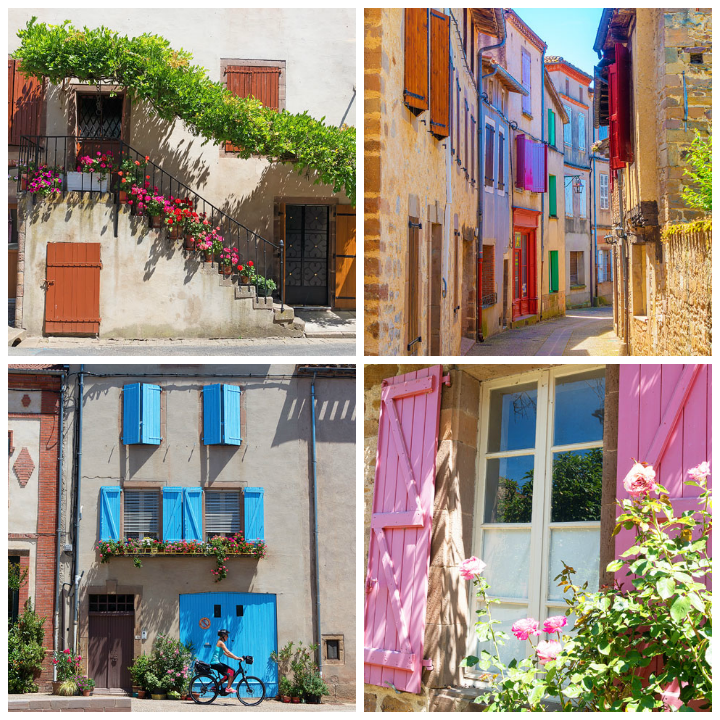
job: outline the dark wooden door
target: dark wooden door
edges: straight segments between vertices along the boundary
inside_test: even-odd
[[[328,306],[328,286],[329,230],[329,205],[287,205],[286,214],[286,252],[285,257],[286,303],[297,306]]]
[[[45,328],[45,333],[49,335],[98,335],[100,319],[99,300],[100,271],[102,267],[99,243],[48,243],[47,250]]]
[[[356,305],[356,212],[354,207],[346,205],[337,206],[336,223],[335,282],[334,300],[336,309],[355,309]]]
[[[132,662],[134,641],[134,612],[108,612],[106,613],[90,613],[89,618],[88,661],[89,672],[98,688],[130,690],[131,686],[131,679],[128,667]]]

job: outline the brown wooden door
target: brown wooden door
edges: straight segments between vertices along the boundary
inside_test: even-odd
[[[342,205],[337,207],[336,214],[336,242],[335,265],[335,309],[356,309],[356,212],[354,207]]]
[[[88,666],[90,677],[94,678],[97,688],[131,690],[131,679],[128,667],[132,662],[134,641],[134,613],[93,613],[89,615]]]
[[[517,228],[514,234],[514,276],[513,319],[537,313],[537,309],[535,245],[535,232]]]
[[[100,314],[99,307],[99,292],[101,263],[99,243],[48,243],[47,250],[45,329],[45,334],[62,335],[99,335]]]

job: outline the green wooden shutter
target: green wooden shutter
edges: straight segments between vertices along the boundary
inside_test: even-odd
[[[556,144],[556,136],[555,113],[552,109],[548,109],[548,130],[549,144],[554,147]]]
[[[557,217],[557,203],[556,180],[556,175],[549,175],[549,213],[550,217]]]
[[[558,251],[550,251],[550,292],[553,293],[558,292],[559,286]],[[552,176],[554,180],[554,176]]]

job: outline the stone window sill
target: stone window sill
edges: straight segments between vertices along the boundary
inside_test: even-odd
[[[571,291],[574,291],[586,289],[586,285],[582,284],[583,285],[571,285],[570,288]]]

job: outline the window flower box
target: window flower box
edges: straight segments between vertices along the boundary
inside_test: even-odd
[[[67,172],[67,191],[92,191],[105,193],[108,192],[109,182],[108,176],[103,177],[94,173],[75,172]]]

